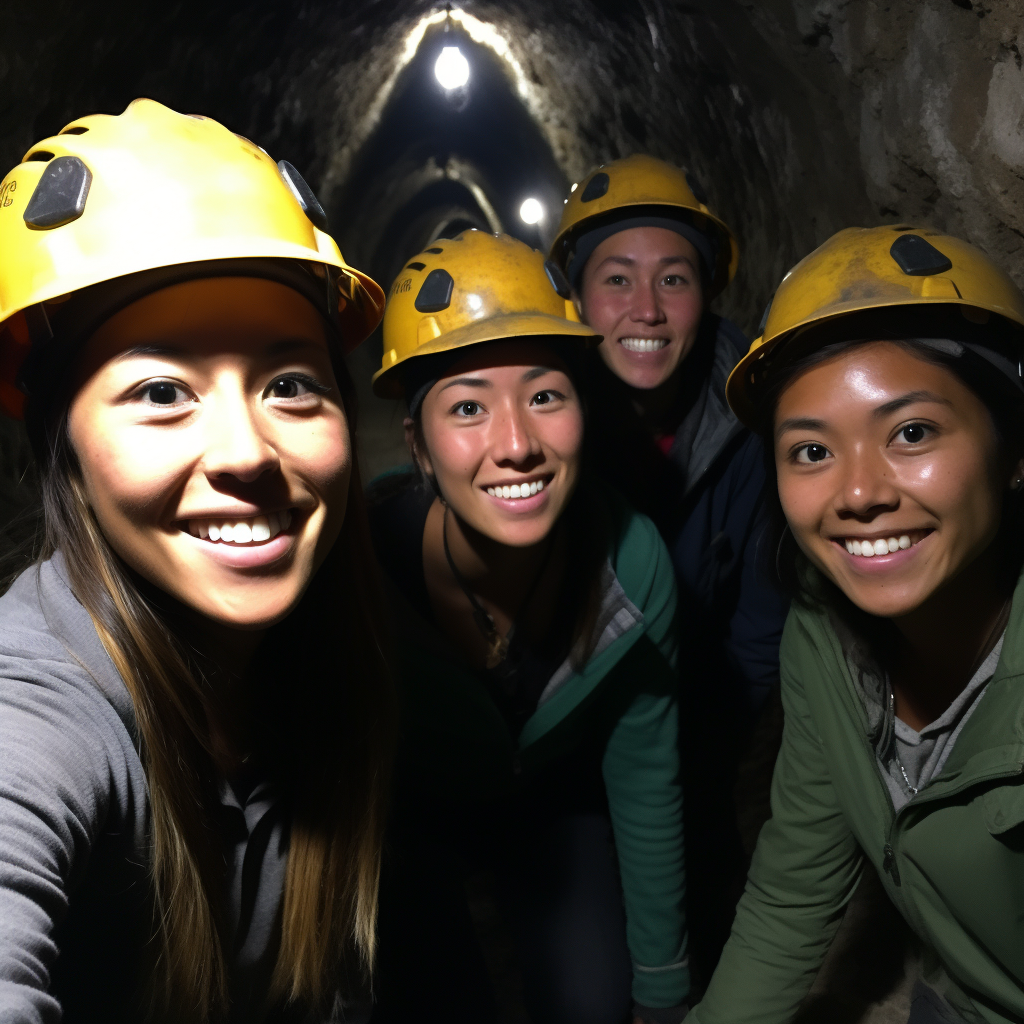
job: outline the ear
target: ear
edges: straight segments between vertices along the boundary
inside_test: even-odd
[[[1020,491],[1024,486],[1024,458],[1020,458],[1016,463],[1013,468],[1009,485],[1011,490],[1015,492]]]
[[[414,420],[410,417],[404,417],[403,426],[405,440],[414,464],[428,477],[432,477],[432,469],[428,454],[420,449],[416,442]]]
[[[582,323],[586,322],[583,315],[583,309],[582,300],[576,289],[572,289],[570,298]]]

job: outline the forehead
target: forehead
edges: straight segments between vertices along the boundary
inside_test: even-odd
[[[637,263],[661,261],[674,258],[696,263],[698,255],[692,243],[676,232],[662,227],[647,226],[630,228],[619,232],[606,239],[597,246],[589,262],[594,266],[611,257],[626,259]]]
[[[920,356],[903,346],[886,341],[872,341],[855,345],[806,369],[787,385],[778,402],[775,422],[794,416],[810,416],[824,420],[845,412],[870,411],[878,406],[910,393],[924,391],[934,394],[956,406],[966,402],[977,403],[978,399],[948,368]]]
[[[468,350],[465,356],[452,364],[438,383],[469,375],[496,380],[518,380],[525,373],[538,368],[567,372],[567,364],[553,347],[529,338],[517,338],[477,345]]]
[[[306,297],[278,282],[252,278],[214,278],[185,282],[153,292],[114,314],[88,339],[83,354],[84,361],[95,365],[142,346],[173,351],[183,355],[204,355],[224,352],[262,354],[269,347],[289,340],[325,350],[328,345],[327,329],[321,317]]]

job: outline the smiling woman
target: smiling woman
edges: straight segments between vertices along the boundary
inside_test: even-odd
[[[48,163],[30,156],[8,176],[19,199],[0,219],[0,345],[0,397],[9,412],[24,412],[44,493],[42,550],[0,601],[0,1017],[11,1019],[249,1021],[331,1017],[362,990],[372,970],[383,807],[390,763],[392,707],[351,428],[353,390],[341,357],[381,319],[381,289],[344,263],[313,195],[296,172],[209,119],[179,115],[151,101],[136,101],[123,115],[82,118],[45,144]],[[175,202],[179,216],[142,218]],[[134,179],[120,178],[128,153]]]
[[[530,1020],[620,1024],[633,1006],[636,1019],[668,1022],[681,1020],[688,991],[673,622],[676,597],[669,557],[652,524],[591,480],[584,454],[584,407],[577,386],[582,349],[599,337],[578,321],[562,274],[539,254],[511,238],[472,231],[435,245],[406,266],[393,291],[384,323],[384,364],[376,379],[377,390],[407,399],[406,433],[416,468],[380,479],[370,489],[375,547],[392,585],[389,597],[399,630],[403,724],[395,812],[382,881],[380,974],[374,1022],[419,1020],[484,1024],[498,1015],[466,906],[461,873],[483,868],[495,871],[501,910],[516,939]]]
[[[703,1024],[790,1021],[807,991],[865,865],[879,872],[890,898],[929,950],[933,965],[914,991],[910,1024],[1019,1021],[1024,1015],[1024,963],[1020,948],[1021,888],[1024,632],[1024,296],[1001,270],[967,243],[923,229],[885,227],[842,231],[796,266],[779,286],[761,336],[730,377],[728,395],[735,411],[763,434],[778,484],[778,568],[796,596],[780,651],[786,727],[772,788],[773,819],[763,829],[729,943],[704,999],[691,1016]]]

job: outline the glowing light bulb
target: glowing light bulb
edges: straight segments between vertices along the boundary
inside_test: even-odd
[[[466,58],[457,46],[445,46],[438,57],[434,69],[436,78],[443,88],[450,91],[466,85],[469,79],[469,64]]]
[[[538,223],[544,218],[544,209],[542,205],[536,198],[530,197],[523,202],[520,208],[520,217],[525,223],[533,225]]]

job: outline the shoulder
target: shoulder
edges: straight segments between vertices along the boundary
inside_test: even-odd
[[[5,752],[0,769],[0,798],[71,806],[82,820],[91,819],[100,807],[106,807],[113,793],[143,792],[144,774],[136,744],[136,724],[130,696],[98,637],[87,611],[74,599],[53,562],[44,562],[27,569],[0,600],[0,748]]]
[[[640,608],[651,599],[674,591],[675,581],[674,570],[668,550],[657,528],[651,519],[635,510],[623,498],[613,494],[608,497],[611,512],[612,538],[609,559],[621,586],[629,598]]]

